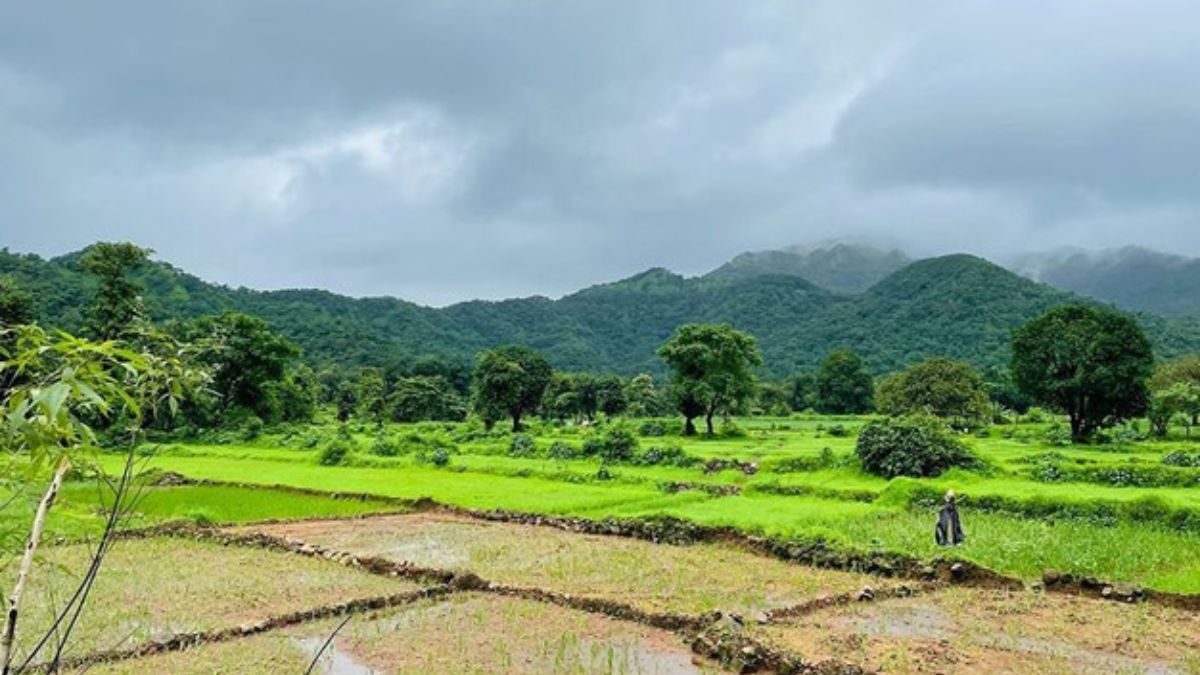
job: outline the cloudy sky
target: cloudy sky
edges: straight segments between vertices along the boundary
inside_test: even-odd
[[[160,257],[213,281],[262,288],[317,286],[358,295],[392,294],[430,304],[538,293],[552,296],[659,265],[694,275],[742,251],[849,237],[903,245],[916,254],[966,250],[996,257],[1066,245],[1101,247],[1134,243],[1200,255],[1200,7],[1193,2],[1077,0],[971,2],[616,0],[473,0],[403,1],[252,0],[67,2],[12,0],[0,4],[0,246],[54,256],[99,239],[129,239],[157,249]]]

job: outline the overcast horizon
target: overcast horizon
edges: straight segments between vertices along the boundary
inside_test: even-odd
[[[714,268],[740,252],[847,239],[903,249],[915,257],[967,251],[1002,263],[1017,254],[1072,246],[1093,249],[1138,245],[1182,255],[1200,256],[1200,89],[1192,85],[1200,58],[1200,6],[1184,2],[922,2],[903,7],[862,2],[465,2],[168,2],[143,0],[74,6],[18,1],[0,7],[0,245],[53,258],[99,240],[130,240],[156,250],[160,258],[209,281],[261,289],[316,287],[356,296],[386,295],[435,306],[463,300],[563,294],[660,266],[691,276]]]

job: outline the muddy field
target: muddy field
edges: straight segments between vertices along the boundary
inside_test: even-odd
[[[427,511],[413,514],[171,531],[117,542],[66,661],[95,673],[301,673],[346,617],[315,671],[336,675],[379,673],[701,673],[705,672],[1072,673],[1200,673],[1200,614],[1147,602],[1127,603],[1031,590],[1008,591],[878,577],[787,563],[727,544],[669,545],[615,536],[583,535],[548,526],[514,524]],[[47,585],[27,620],[43,624],[76,582],[71,573],[87,555],[86,546],[50,547],[38,573]]]

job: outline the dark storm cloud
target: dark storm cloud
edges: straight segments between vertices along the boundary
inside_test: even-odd
[[[1192,68],[1200,61],[1199,12],[1185,3],[1033,2],[820,3],[631,2],[169,2],[15,2],[0,9],[0,244],[54,255],[101,238],[129,238],[157,248],[162,257],[213,280],[261,287],[318,286],[359,294],[394,294],[429,303],[530,293],[556,294],[660,264],[692,274],[714,266],[737,251],[850,235],[900,241],[920,252],[970,250],[995,255],[1064,244],[1113,245],[1133,242],[1177,248],[1197,223],[1200,95]]]

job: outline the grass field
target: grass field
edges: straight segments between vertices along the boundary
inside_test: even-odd
[[[599,518],[668,515],[708,525],[725,525],[777,537],[824,541],[856,551],[891,551],[927,558],[947,554],[931,540],[937,496],[951,488],[963,496],[968,541],[949,553],[1003,573],[1034,579],[1049,569],[1136,583],[1167,591],[1200,593],[1200,489],[1182,483],[1200,479],[1200,468],[1164,466],[1163,460],[1170,452],[1200,452],[1200,446],[1181,440],[1064,447],[1044,442],[1045,423],[992,428],[984,437],[965,438],[981,462],[979,470],[956,469],[936,479],[884,479],[864,473],[853,459],[854,434],[863,418],[755,418],[741,424],[743,437],[710,439],[650,435],[639,439],[642,454],[653,448],[672,448],[693,459],[678,466],[602,462],[593,458],[553,459],[548,451],[555,443],[578,448],[586,432],[573,427],[539,426],[532,432],[533,450],[513,457],[511,434],[433,423],[357,428],[351,436],[359,449],[338,467],[319,464],[320,445],[335,429],[310,427],[228,444],[176,443],[146,448],[150,466],[196,478],[416,499],[424,496],[454,506]],[[253,500],[208,491],[175,497],[158,507],[148,498],[145,515],[152,518],[186,517],[189,512],[217,521],[327,513],[295,495],[256,511]],[[430,448],[445,448],[449,464],[438,467],[421,457]],[[378,456],[369,450],[382,437],[398,448],[394,456]],[[373,508],[360,503],[337,502],[337,509]]]
[[[419,510],[396,501],[429,498],[454,507],[597,519],[665,516],[858,553],[893,552],[931,561],[948,555],[1033,582],[1048,568],[1180,593],[1200,593],[1200,489],[1189,484],[1200,468],[1164,463],[1167,455],[1200,451],[1185,440],[1065,447],[1042,440],[1045,424],[996,429],[966,439],[980,463],[933,479],[882,479],[862,472],[852,454],[860,418],[748,419],[740,436],[704,440],[643,434],[633,459],[611,463],[577,455],[588,432],[574,427],[534,426],[527,441],[462,425],[424,424],[349,429],[355,450],[336,465],[321,463],[324,443],[347,432],[331,426],[284,430],[251,440],[213,438],[146,445],[139,450],[147,468],[125,529],[177,522],[239,534],[258,533],[308,549],[309,555],[250,547],[250,538],[224,545],[170,535],[117,541],[66,656],[147,646],[186,632],[212,635],[193,648],[90,666],[92,672],[302,672],[341,619],[303,613],[366,598],[398,598],[436,583],[350,569],[360,556],[481,577],[494,585],[370,611],[353,610],[316,672],[697,673],[731,666],[690,653],[695,628],[664,629],[647,617],[680,617],[693,628],[716,611],[748,617],[740,638],[782,654],[887,672],[1200,672],[1200,614],[1151,604],[1128,605],[1057,594],[950,587],[895,597],[887,591],[908,582],[785,562],[724,542],[672,545]],[[18,645],[26,651],[80,578],[113,496],[92,478],[68,482],[53,512]],[[960,493],[968,541],[951,551],[934,545],[932,531],[938,497],[947,488]],[[16,552],[36,495],[18,495],[0,517],[6,551]],[[301,617],[245,638],[229,633],[282,616]],[[883,595],[874,603],[822,604],[833,598],[858,596],[865,587]],[[212,484],[157,484],[164,470]],[[124,457],[101,454],[97,465],[115,473]],[[0,580],[9,585],[15,559],[8,553]]]

